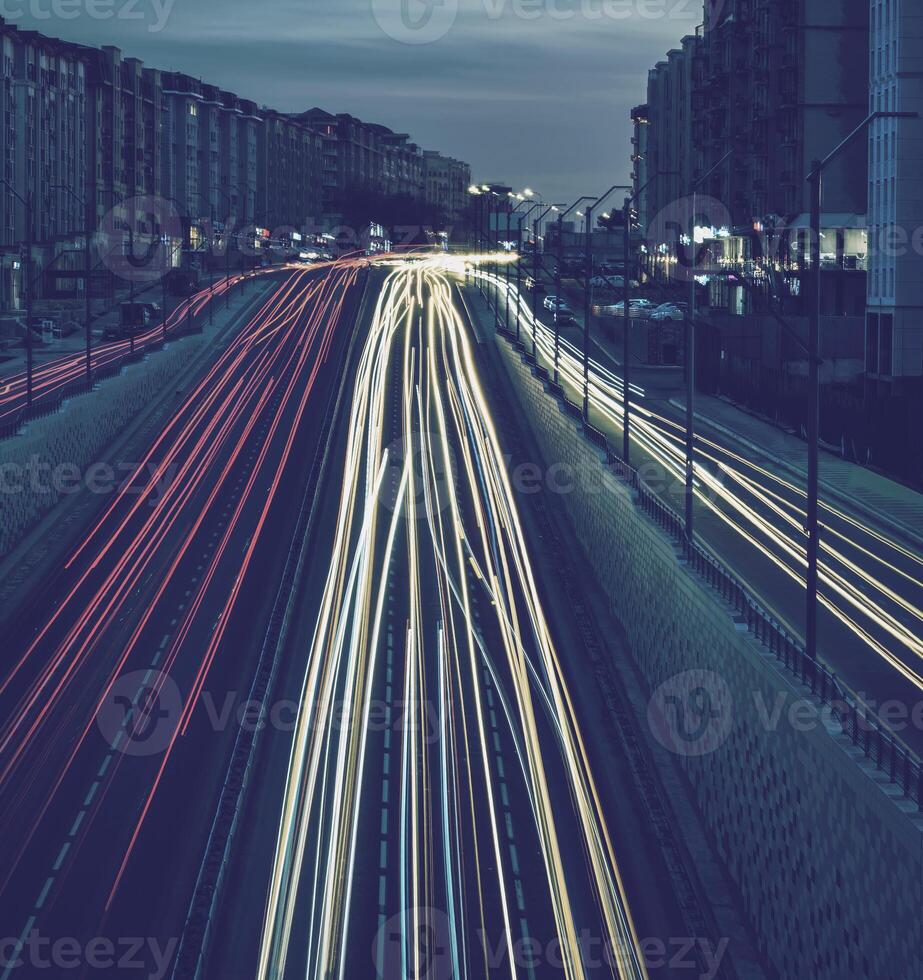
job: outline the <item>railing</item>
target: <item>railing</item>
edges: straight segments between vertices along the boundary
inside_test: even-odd
[[[135,350],[114,357],[92,370],[92,379],[88,384],[85,374],[49,394],[36,396],[30,406],[23,406],[0,424],[0,440],[15,436],[26,423],[58,412],[65,401],[75,395],[87,393],[99,382],[118,375],[127,366],[141,361],[148,355],[163,349],[165,344],[161,334],[136,345]],[[207,306],[191,318],[185,316],[177,323],[169,328],[168,341],[173,341],[203,332]],[[209,302],[216,301],[211,297]],[[246,279],[239,282],[245,284]]]
[[[681,547],[691,569],[722,597],[751,634],[775,656],[780,665],[799,682],[809,688],[813,697],[830,710],[830,715],[855,747],[911,801],[923,812],[923,763],[853,691],[846,687],[827,665],[808,657],[802,645],[749,591],[720,560],[700,544],[686,539],[684,518],[647,486],[636,469],[628,464],[613,449],[604,433],[584,422],[583,428],[586,438],[606,454],[605,464],[614,477],[634,491],[636,502],[643,512]],[[567,397],[562,387],[546,381],[544,385],[570,415],[582,420],[582,413]],[[531,355],[531,347],[500,331],[524,359],[535,367],[537,373],[547,375]]]

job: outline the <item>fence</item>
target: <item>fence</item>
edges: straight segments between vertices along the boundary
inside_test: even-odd
[[[528,345],[515,340],[515,335],[498,331],[542,377],[549,392],[569,415],[582,423],[586,438],[604,453],[606,467],[617,480],[630,488],[640,509],[680,547],[691,569],[722,597],[751,634],[775,656],[780,665],[799,682],[810,688],[812,696],[830,710],[830,714],[854,746],[898,787],[907,799],[923,812],[923,763],[823,662],[810,659],[803,647],[715,556],[700,544],[686,539],[684,518],[647,486],[635,468],[626,463],[612,448],[605,434],[582,421],[582,410],[569,401],[562,387],[547,382],[547,372],[539,368]]]

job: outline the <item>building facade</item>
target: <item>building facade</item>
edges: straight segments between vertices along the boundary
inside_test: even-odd
[[[907,0],[871,0],[869,111],[917,112],[920,119],[879,119],[870,126],[868,150],[868,179],[870,250],[865,364],[867,377],[895,387],[919,384],[923,373],[923,188],[923,11],[918,4]]]
[[[855,0],[726,0],[721,4],[704,3],[702,26],[648,73],[646,169],[652,181],[647,201],[648,227],[660,239],[665,225],[674,225],[674,241],[648,240],[647,245],[667,273],[679,247],[676,237],[696,238],[698,263],[704,258],[714,273],[708,285],[712,304],[735,314],[763,309],[771,291],[796,311],[803,303],[808,265],[809,190],[806,178],[814,158],[823,158],[861,122],[867,112],[868,6]],[[865,301],[865,267],[867,256],[865,154],[860,142],[825,172],[823,209],[824,259],[824,312],[843,315],[860,313]]]
[[[469,205],[469,187],[471,183],[471,172],[468,164],[434,151],[424,151],[423,157],[425,192],[425,199],[428,204],[444,213],[449,221],[456,222],[462,218]]]
[[[2,177],[6,184],[0,185],[0,305],[18,305],[22,299],[23,242],[30,236],[35,244],[32,252],[37,278],[46,266],[40,243],[62,243],[81,234],[87,222],[82,201],[87,191],[87,67],[81,47],[33,32],[17,30],[0,19],[0,42],[3,46],[0,67],[0,110],[2,114]],[[31,229],[27,229],[27,201],[31,203]]]
[[[264,107],[192,76],[149,68],[112,46],[93,48],[18,29],[0,18],[0,175],[9,186],[0,186],[0,307],[20,308],[23,296],[23,245],[28,238],[25,201],[32,203],[31,234],[40,292],[49,273],[69,279],[71,292],[82,288],[82,239],[88,220],[94,232],[131,229],[136,250],[169,237],[173,256],[221,242],[227,225],[266,229],[315,229],[326,213],[339,211],[351,193],[365,191],[424,202],[429,190],[451,214],[463,211],[469,179],[466,164],[425,152],[406,134],[350,116],[314,109],[296,116]],[[94,235],[96,250],[121,247],[119,236]]]

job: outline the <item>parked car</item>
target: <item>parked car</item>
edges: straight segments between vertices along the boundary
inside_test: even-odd
[[[574,314],[563,297],[547,296],[544,302],[545,309],[553,312],[553,319],[561,323],[569,323],[574,321]]]
[[[685,312],[676,305],[672,303],[665,303],[651,311],[650,316],[652,320],[660,322],[665,321],[676,321],[683,320],[685,316]]]
[[[633,298],[630,302],[630,317],[645,317],[649,315],[654,306],[651,301],[643,298]],[[600,315],[611,316],[624,316],[624,300],[615,304],[601,308],[606,311]]]

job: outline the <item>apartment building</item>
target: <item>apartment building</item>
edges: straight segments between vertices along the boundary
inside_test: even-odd
[[[813,159],[824,157],[863,120],[867,108],[868,6],[856,0],[726,0],[721,4],[704,4],[702,27],[649,73],[647,171],[654,176],[648,201],[651,222],[675,201],[689,197],[693,183],[710,173],[697,187],[696,235],[709,250],[710,261],[727,274],[714,276],[709,288],[713,305],[741,314],[762,306],[768,289],[780,288],[795,309],[802,301],[808,259],[809,189],[805,179]],[[838,274],[824,279],[824,312],[843,314],[861,312],[865,297],[864,269],[867,255],[865,161],[860,144],[829,168],[824,181],[823,222],[825,271]],[[654,251],[675,248],[676,242],[649,242]]]
[[[20,199],[32,201],[32,233],[40,294],[50,275],[63,277],[62,296],[82,288],[82,237],[89,214],[96,230],[132,229],[137,250],[168,234],[178,262],[182,246],[204,247],[230,217],[237,228],[247,226],[304,228],[326,212],[338,212],[349,194],[361,190],[424,201],[427,193],[426,156],[409,135],[345,114],[334,115],[318,108],[296,116],[268,109],[188,74],[155,70],[111,46],[93,48],[18,29],[0,18],[0,174],[10,187],[0,186],[0,308],[21,306],[26,210]],[[468,180],[466,165],[447,159],[447,170],[431,182],[431,191],[460,212]]]
[[[468,189],[471,184],[471,172],[468,164],[434,151],[423,151],[425,199],[428,204],[444,213],[451,222],[458,221],[467,210],[469,203]]]
[[[871,124],[868,148],[868,180],[870,251],[865,365],[867,377],[896,389],[920,384],[923,373],[923,192],[920,180],[923,173],[923,12],[917,0],[871,0],[869,111],[917,112],[920,119],[880,119]]]
[[[362,190],[393,196],[408,196],[416,200],[425,199],[424,157],[422,149],[411,141],[408,134],[397,133],[380,124],[364,122],[348,114],[333,114],[316,107],[294,117],[320,134],[323,139],[322,163],[324,211],[332,214],[341,210],[345,197],[353,191]]]
[[[25,200],[32,203],[31,236],[34,242],[63,241],[81,233],[85,224],[82,203],[87,177],[87,71],[80,47],[31,31],[18,31],[0,18],[0,41],[3,53],[0,68],[0,111],[2,115],[2,176],[6,184],[0,186],[0,305],[21,300],[21,244],[27,237]],[[33,248],[37,276],[45,266],[40,248]]]

